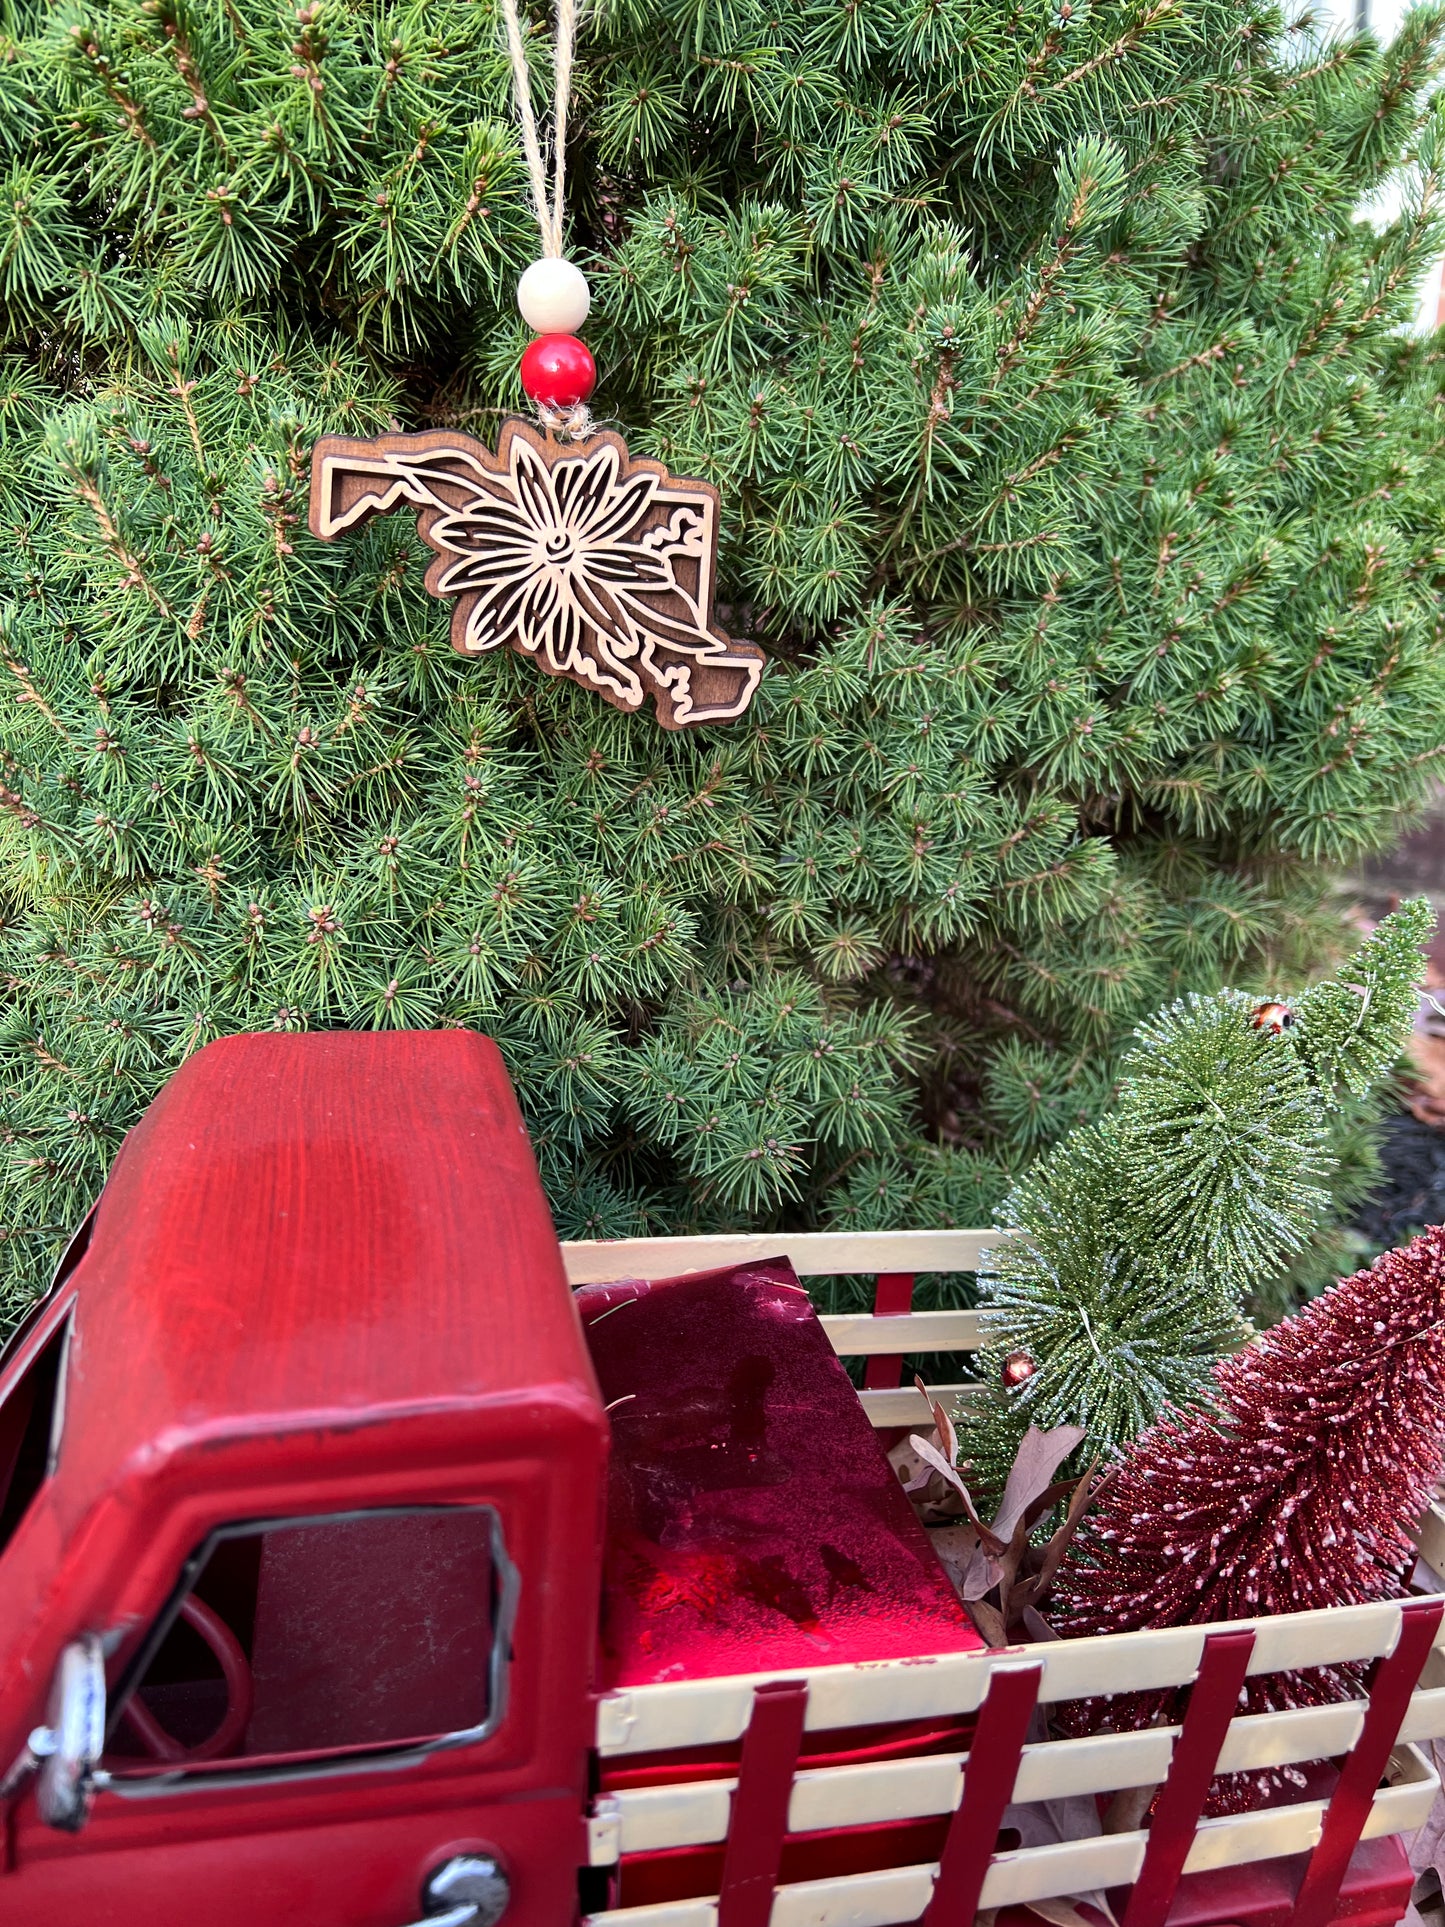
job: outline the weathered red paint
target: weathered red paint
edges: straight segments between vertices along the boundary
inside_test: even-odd
[[[1238,1629],[1206,1635],[1199,1671],[1165,1781],[1154,1804],[1144,1860],[1131,1892],[1121,1927],[1164,1927],[1207,1799],[1230,1722],[1237,1709],[1255,1639],[1253,1631]]]
[[[166,1599],[184,1559],[214,1525],[397,1504],[482,1501],[498,1507],[510,1556],[523,1575],[508,1712],[491,1740],[407,1763],[274,1784],[102,1795],[83,1833],[60,1835],[40,1825],[29,1790],[13,1804],[0,1883],[0,1918],[10,1927],[250,1926],[283,1919],[310,1927],[394,1927],[419,1915],[423,1876],[458,1847],[500,1848],[514,1876],[509,1927],[550,1927],[576,1914],[607,1427],[522,1121],[496,1047],[467,1034],[236,1037],[210,1046],[180,1071],[124,1145],[100,1204],[88,1250],[0,1377],[0,1399],[60,1318],[75,1317],[58,1467],[0,1561],[0,1759],[8,1766],[40,1719],[61,1645],[89,1629],[114,1637],[113,1678]]]

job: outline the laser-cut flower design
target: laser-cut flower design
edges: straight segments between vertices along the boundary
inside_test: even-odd
[[[627,710],[637,709],[651,692],[664,727],[730,720],[744,711],[758,683],[764,657],[751,645],[734,643],[710,624],[717,513],[716,493],[705,484],[678,481],[657,463],[631,459],[618,436],[603,434],[574,449],[546,441],[525,423],[506,423],[496,455],[466,436],[385,436],[372,443],[330,439],[318,444],[313,461],[312,528],[326,538],[405,501],[418,507],[421,532],[438,557],[425,578],[433,594],[458,598],[452,628],[454,647],[473,655],[507,644],[533,657],[548,673],[573,677]]]

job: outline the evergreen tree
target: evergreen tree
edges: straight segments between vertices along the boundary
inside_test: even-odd
[[[1437,1227],[1341,1283],[1215,1369],[1212,1400],[1188,1414],[1171,1413],[1135,1443],[1067,1556],[1054,1591],[1060,1629],[1070,1635],[1215,1621],[1399,1597],[1416,1556],[1408,1531],[1422,1513],[1445,1466],[1445,1230]],[[1344,1668],[1260,1676],[1245,1685],[1249,1710],[1324,1703],[1358,1694],[1361,1682]],[[1094,1709],[1103,1728],[1145,1723],[1156,1714],[1177,1718],[1180,1707],[1125,1697]],[[1269,1774],[1221,1788],[1217,1806],[1243,1805],[1272,1783]]]
[[[978,1280],[989,1344],[980,1356],[988,1394],[964,1414],[963,1448],[981,1487],[998,1486],[1028,1425],[1079,1424],[1088,1429],[1081,1455],[1106,1454],[1136,1438],[1169,1406],[1188,1404],[1203,1394],[1216,1359],[1242,1341],[1244,1301],[1305,1247],[1329,1202],[1326,1186],[1376,1082],[1391,1067],[1413,1018],[1432,911],[1422,897],[1384,920],[1335,981],[1316,984],[1290,1007],[1228,989],[1183,1000],[1144,1023],[1124,1061],[1116,1106],[1100,1123],[1081,1128],[1036,1161],[1005,1200],[999,1217],[1022,1235],[985,1253]]]
[[[513,279],[536,248],[491,1],[9,0],[0,35],[0,964],[9,992],[0,1045],[8,1302],[35,1289],[131,1120],[189,1048],[236,1027],[468,1023],[494,1031],[510,1059],[564,1233],[705,1225],[987,1219],[1008,1171],[1099,1107],[1132,1026],[1172,994],[1304,973],[1337,941],[1323,868],[1383,842],[1442,759],[1440,359],[1397,333],[1438,232],[1439,140],[1422,102],[1440,60],[1441,15],[1412,14],[1395,46],[1319,39],[1256,0],[716,0],[605,0],[583,33],[573,118],[571,251],[592,276],[600,407],[645,451],[722,489],[724,623],[770,652],[762,693],[743,724],[673,741],[513,662],[454,660],[414,535],[395,517],[337,551],[305,533],[306,453],[318,432],[451,425],[488,433],[519,399]],[[1405,212],[1376,230],[1355,209],[1404,164]],[[532,62],[547,81],[541,3]]]

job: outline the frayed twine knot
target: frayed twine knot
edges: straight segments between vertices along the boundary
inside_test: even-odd
[[[594,418],[585,403],[579,402],[568,409],[558,410],[539,404],[537,410],[539,421],[547,432],[565,440],[581,441],[591,437],[595,428]]]

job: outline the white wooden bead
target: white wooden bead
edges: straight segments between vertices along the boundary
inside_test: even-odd
[[[517,305],[525,321],[539,334],[577,332],[586,320],[590,309],[590,292],[586,278],[574,264],[564,259],[546,258],[533,262],[521,276],[516,291]]]

